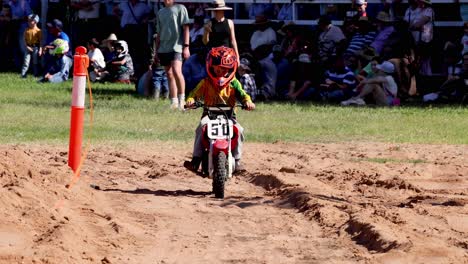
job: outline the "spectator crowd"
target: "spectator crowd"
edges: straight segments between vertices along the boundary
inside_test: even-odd
[[[431,0],[408,0],[407,4],[399,0],[386,0],[379,3],[369,3],[365,0],[351,0],[346,12],[340,12],[335,4],[319,4],[319,11],[303,8],[298,9],[299,16],[317,22],[310,25],[297,25],[292,19],[292,4],[257,3],[228,5],[221,0],[211,3],[183,3],[191,22],[185,19],[177,22],[190,27],[188,43],[183,43],[183,49],[188,45],[189,53],[184,51],[182,70],[186,95],[195,88],[199,81],[207,76],[205,59],[209,48],[221,45],[230,45],[238,56],[237,78],[253,100],[314,101],[345,105],[367,105],[394,106],[420,98],[425,102],[468,103],[468,20],[457,37],[445,40],[437,39],[438,29],[434,23],[438,15]],[[46,18],[40,17],[40,0],[0,0],[1,7],[0,18],[0,71],[16,71],[24,79],[29,74],[36,76],[40,82],[60,82],[68,80],[72,64],[72,52],[74,47],[85,45],[90,59],[90,81],[135,84],[138,93],[156,98],[170,98],[171,74],[158,56],[159,41],[164,41],[164,27],[158,26],[158,16],[166,3],[132,0],[121,2],[90,0],[50,1]],[[234,17],[245,17],[254,21],[247,31],[239,32],[239,25],[234,29]],[[460,15],[463,21],[468,6],[460,3]],[[443,53],[442,60],[433,57],[437,48]],[[39,28],[43,18],[47,28]],[[339,26],[334,20],[344,21]],[[176,74],[177,86],[181,82]]]

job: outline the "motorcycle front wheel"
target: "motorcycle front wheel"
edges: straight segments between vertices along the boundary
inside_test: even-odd
[[[214,158],[214,167],[215,167],[213,179],[213,194],[214,192],[216,198],[224,198],[225,180],[226,182],[227,176],[227,161],[226,154],[223,152],[219,152],[217,156],[215,157]]]

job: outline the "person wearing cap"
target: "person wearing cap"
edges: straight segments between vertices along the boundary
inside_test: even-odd
[[[366,0],[354,0],[354,3],[356,7],[358,13],[357,16],[360,17],[367,17],[367,11],[366,13],[367,6],[368,4]]]
[[[42,49],[42,53],[44,56],[45,65],[45,69],[47,69],[51,67],[54,60],[54,58],[50,55],[49,50],[54,48],[54,47],[51,43],[57,39],[62,39],[66,41],[70,44],[70,39],[68,35],[64,32],[63,31],[63,23],[58,19],[53,19],[52,21],[47,23],[47,32],[48,32],[46,40],[46,44]],[[71,51],[69,50],[67,55],[71,56]]]
[[[59,83],[68,80],[70,72],[73,62],[72,58],[68,55],[69,47],[68,42],[62,39],[57,38],[50,44],[51,48],[48,49],[48,53],[52,56],[53,60],[51,66],[47,69],[46,73],[43,78],[40,79],[39,82],[44,82]]]
[[[213,18],[205,24],[204,29],[203,39],[203,43],[209,47],[207,48],[218,47],[223,46],[233,48],[236,53],[237,58],[240,58],[239,55],[235,33],[234,22],[230,19],[226,19],[224,13],[228,10],[232,10],[232,8],[227,6],[226,5],[224,0],[215,0],[210,7],[204,10],[213,12]]]
[[[250,39],[250,46],[252,51],[253,51],[259,47],[265,45],[269,45],[274,46],[277,42],[276,32],[271,28],[269,19],[264,15],[259,15],[255,17],[255,21],[253,24],[257,30],[253,32],[253,33]]]
[[[255,75],[251,73],[250,65],[250,61],[246,58],[242,58],[241,57],[240,62],[238,69],[238,73],[240,77],[239,81],[241,84],[246,93],[251,97],[252,101],[255,101],[258,92],[254,76]]]
[[[49,34],[47,37],[47,43],[49,43],[58,38],[67,41],[70,45],[70,39],[68,35],[63,30],[63,23],[58,19],[53,19],[52,22],[49,22],[45,25],[47,25],[48,32]]]
[[[188,59],[190,56],[190,49],[189,51],[190,41],[189,26],[190,22],[187,10],[184,5],[175,4],[173,0],[164,0],[165,7],[158,11],[156,29],[157,36],[155,41],[156,43],[156,51],[154,55],[154,61],[159,61],[165,68],[169,84],[171,105],[171,109],[177,109],[184,110],[185,100],[185,80],[182,71],[182,65],[183,59]]]
[[[42,38],[42,33],[40,28],[38,28],[37,24],[39,21],[39,16],[35,14],[30,14],[28,17],[28,27],[24,34],[24,39],[26,46],[26,51],[24,55],[24,59],[22,68],[21,73],[21,77],[25,78],[29,68],[32,57],[33,68],[33,72],[34,76],[38,76],[39,72],[39,58],[42,52],[40,43]]]
[[[395,28],[393,26],[393,19],[390,15],[389,13],[382,11],[380,12],[379,12],[376,18],[377,24],[377,30],[378,32],[376,37],[370,46],[375,49],[375,50],[378,55],[381,55],[384,47],[391,35],[391,34],[395,32]]]
[[[103,50],[102,50],[105,60],[105,61],[109,61],[113,58],[114,54],[114,50],[113,43],[118,40],[116,34],[112,33],[110,33],[108,37],[105,39],[101,41],[101,48],[103,48]]]
[[[368,95],[372,94],[373,98],[378,106],[389,106],[396,105],[398,100],[397,97],[398,87],[392,75],[395,71],[395,67],[390,61],[385,61],[375,66],[376,70],[375,69],[376,74],[375,77],[362,81],[356,88],[356,90],[360,91],[358,95],[347,100],[341,102],[341,105],[364,105],[366,104],[363,98],[364,98]]]

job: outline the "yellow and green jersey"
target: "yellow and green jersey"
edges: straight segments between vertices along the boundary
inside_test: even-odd
[[[227,87],[221,89],[212,83],[209,78],[205,78],[199,82],[193,91],[191,91],[186,100],[194,100],[196,101],[203,100],[205,106],[213,106],[223,104],[233,107],[235,107],[237,100],[244,104],[247,102],[251,102],[250,96],[244,91],[240,82],[235,78],[233,79]]]

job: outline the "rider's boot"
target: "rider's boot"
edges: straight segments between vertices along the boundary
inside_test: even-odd
[[[195,172],[199,169],[201,162],[202,159],[199,157],[193,157],[191,161],[185,161],[184,163],[184,167],[190,170]]]
[[[235,168],[234,173],[238,173],[245,172],[246,170],[243,165],[240,161],[241,160],[235,160]]]

